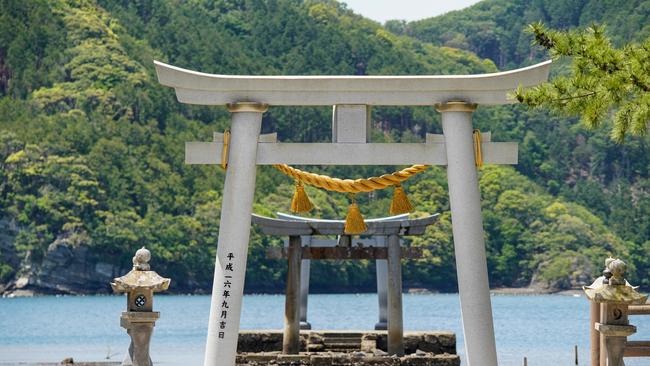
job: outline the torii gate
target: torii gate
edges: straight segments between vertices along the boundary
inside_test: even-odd
[[[497,362],[478,181],[473,144],[472,113],[479,104],[495,105],[512,103],[507,94],[518,86],[531,87],[547,80],[551,61],[512,71],[477,75],[427,76],[231,76],[200,73],[154,61],[159,81],[163,85],[174,88],[178,99],[182,103],[206,105],[225,105],[232,114],[231,132],[225,181],[204,366],[234,366],[235,362],[256,176],[256,165],[285,164],[314,165],[407,165],[412,164],[447,165],[448,182],[459,292],[467,361],[469,366],[496,366]],[[443,136],[429,135],[425,143],[369,143],[369,107],[375,105],[406,106],[434,106],[442,115]],[[274,138],[260,138],[262,116],[269,106],[333,106],[333,143],[277,143]],[[186,164],[220,164],[224,143],[218,141],[186,144]],[[517,143],[481,143],[484,163],[517,164]]]

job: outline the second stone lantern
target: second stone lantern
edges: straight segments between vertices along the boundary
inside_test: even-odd
[[[646,303],[648,296],[638,293],[635,288],[629,284],[625,278],[627,267],[626,263],[619,259],[610,258],[605,261],[606,267],[602,276],[595,280],[592,285],[584,287],[585,294],[592,304],[591,319],[592,327],[591,331],[592,343],[592,365],[609,366],[624,366],[623,359],[628,337],[636,332],[636,327],[628,323],[629,305],[640,305]]]
[[[156,321],[161,313],[153,311],[153,293],[168,290],[170,279],[159,276],[155,271],[151,271],[149,263],[151,256],[150,251],[143,247],[138,250],[133,258],[133,269],[125,275],[114,279],[111,285],[115,293],[127,293],[127,311],[123,312],[120,319],[121,326],[126,329],[131,339],[128,355],[121,365],[146,366],[152,366],[149,349],[151,337]]]

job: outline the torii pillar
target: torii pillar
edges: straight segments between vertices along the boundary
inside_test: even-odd
[[[435,106],[442,115],[442,124],[447,155],[447,165],[448,185],[459,292],[467,361],[469,365],[497,365],[497,360],[489,285],[478,179],[475,163],[473,140],[472,114],[477,105],[461,102],[449,102]]]
[[[204,365],[234,365],[238,338],[250,232],[252,208],[254,196],[256,176],[257,143],[261,129],[262,115],[267,109],[267,105],[254,103],[228,104],[228,110],[232,113],[231,132],[228,156],[228,167],[225,178],[214,276]],[[222,347],[215,347],[218,343]]]

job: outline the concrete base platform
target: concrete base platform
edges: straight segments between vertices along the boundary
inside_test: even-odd
[[[300,331],[300,355],[285,355],[281,353],[283,333],[279,330],[263,331],[255,331],[241,331],[239,336],[237,365],[247,366],[278,365],[296,366],[303,365],[320,366],[365,365],[408,366],[460,366],[460,360],[456,353],[456,341],[455,334],[450,332],[406,332],[404,336],[405,356],[399,357],[387,354],[387,331]]]
[[[441,355],[425,354],[410,355],[401,357],[389,356],[380,356],[358,352],[353,354],[339,353],[302,353],[298,355],[283,355],[278,352],[271,353],[251,354],[238,354],[236,366],[264,366],[268,365],[287,366],[358,366],[365,365],[388,366],[460,366],[460,358],[456,355],[445,354]]]

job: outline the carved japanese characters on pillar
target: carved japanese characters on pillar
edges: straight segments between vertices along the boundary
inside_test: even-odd
[[[232,260],[235,258],[234,254],[231,252],[227,254],[228,261],[225,267],[225,272],[223,284],[224,289],[222,295],[221,312],[219,324],[219,330],[218,337],[221,339],[225,338],[225,331],[227,326],[228,312],[229,308],[228,301],[230,296],[230,292],[232,287],[232,282],[231,282],[233,278],[232,274],[227,274],[234,271]]]

